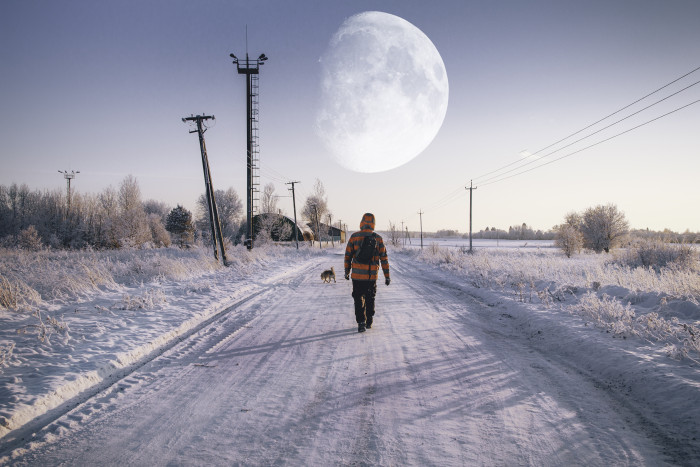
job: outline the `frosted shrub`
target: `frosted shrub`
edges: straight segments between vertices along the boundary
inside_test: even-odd
[[[20,280],[15,280],[11,281],[0,275],[0,307],[9,310],[20,310],[29,309],[41,302],[41,297],[36,291]]]
[[[140,297],[127,294],[123,295],[122,303],[116,306],[115,308],[121,310],[135,310],[139,309],[150,310],[155,309],[168,302],[162,290],[158,289],[149,289]]]
[[[21,248],[28,251],[39,251],[42,247],[42,243],[37,231],[34,225],[30,225],[30,226],[20,232],[18,237],[18,241]]]
[[[566,256],[570,258],[573,254],[580,253],[583,247],[583,236],[577,228],[571,225],[565,224],[558,229],[554,244],[563,251]]]
[[[651,268],[658,272],[663,268],[674,268],[684,270],[698,270],[698,252],[690,245],[668,243],[658,239],[643,239],[635,241],[626,251],[616,254],[616,263],[632,267],[636,267]]]
[[[624,306],[614,298],[610,297],[605,294],[600,298],[593,292],[588,292],[581,297],[579,302],[569,307],[570,311],[583,317],[590,320],[598,326],[603,328],[617,335],[626,335],[634,332],[634,325],[635,313],[630,304]]]
[[[687,300],[697,304],[700,297],[700,275],[696,269],[663,268],[658,272],[649,268],[630,267],[610,258],[610,256],[587,253],[568,258],[556,250],[551,249],[539,251],[478,249],[472,254],[462,254],[456,249],[431,247],[416,255],[420,260],[462,273],[471,284],[477,287],[490,287],[499,289],[510,288],[510,284],[522,282],[540,287],[546,282],[552,293],[561,288],[574,289],[598,289],[605,286],[612,285],[623,287],[635,292],[650,292],[669,295],[669,297]]]
[[[62,333],[67,339],[68,335],[68,327],[64,321],[59,321],[55,318],[47,314],[46,323],[42,318],[41,312],[37,312],[32,316],[36,317],[38,324],[28,324],[17,329],[17,334],[24,334],[33,331],[37,333],[37,336],[40,341],[46,344],[51,344],[50,339],[51,335],[57,333]]]
[[[101,251],[44,251],[32,253],[21,250],[0,250],[0,307],[9,310],[31,310],[44,301],[56,300],[68,302],[108,290],[119,290],[121,286],[158,281],[165,279],[182,280],[194,278],[223,267],[202,249],[181,250],[175,247],[166,249]]]
[[[170,235],[163,225],[160,216],[154,213],[148,215],[148,222],[151,233],[153,243],[155,247],[167,247],[171,245],[171,240]]]

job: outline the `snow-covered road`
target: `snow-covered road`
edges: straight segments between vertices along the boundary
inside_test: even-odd
[[[521,321],[450,283],[450,276],[402,255],[391,256],[392,284],[378,286],[376,324],[364,334],[357,334],[352,308],[351,285],[339,275],[337,283],[323,284],[318,273],[329,265],[342,272],[342,256],[329,254],[305,262],[294,272],[279,277],[176,345],[58,417],[36,433],[14,443],[13,465],[442,465],[655,465],[682,463],[687,453],[669,443],[668,436],[615,389],[602,385],[559,352],[547,351],[546,336],[526,330]]]

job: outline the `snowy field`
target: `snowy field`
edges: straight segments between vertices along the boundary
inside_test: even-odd
[[[472,249],[492,249],[496,248],[503,249],[525,249],[554,248],[554,240],[509,240],[487,239],[472,239]],[[469,249],[469,239],[458,237],[450,237],[448,238],[423,238],[423,249],[427,248],[433,245],[446,248]],[[401,246],[408,248],[420,248],[421,241],[420,238],[410,238],[404,242],[402,238]],[[387,238],[386,234],[383,238]]]
[[[610,255],[582,255],[569,259],[547,245],[482,249],[472,256],[429,238],[423,248],[389,249],[393,284],[378,286],[376,325],[364,335],[356,333],[349,282],[342,280],[342,246],[326,249],[265,248],[230,251],[231,267],[223,268],[211,259],[209,250],[159,250],[23,254],[2,250],[0,259],[0,463],[18,465],[236,465],[697,465],[700,461],[700,277],[697,271],[630,269],[610,261]],[[320,272],[334,265],[338,283],[321,284]]]

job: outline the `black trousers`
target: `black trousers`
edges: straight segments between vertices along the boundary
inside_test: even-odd
[[[376,281],[352,280],[353,288],[352,296],[354,300],[354,305],[356,321],[358,323],[365,322],[372,323],[375,312]]]

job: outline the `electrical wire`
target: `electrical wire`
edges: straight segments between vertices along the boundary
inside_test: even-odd
[[[621,112],[666,88],[688,76],[700,70],[700,66],[692,70],[662,86],[640,98],[608,115],[553,143],[531,154],[533,156],[538,154],[596,125]],[[523,160],[516,160],[501,167],[474,178],[471,180],[480,180],[487,176],[501,171],[516,164],[522,164]],[[699,83],[697,82],[657,102],[658,103],[691,87]],[[528,165],[552,154],[552,152],[546,155],[522,165]],[[505,174],[500,174],[495,177],[499,177]],[[647,106],[644,110],[652,106]],[[618,123],[624,119],[615,122]],[[596,133],[592,133],[590,136]],[[570,146],[568,145],[563,148]],[[512,169],[517,170],[518,168]]]
[[[652,119],[619,133],[604,139],[595,143],[562,156],[526,170],[501,178],[485,183],[480,184],[482,187],[515,177],[515,176],[523,174],[545,166],[563,159],[569,157],[606,142],[630,132],[679,111],[697,103],[700,102],[700,99],[692,102]]]
[[[629,129],[585,147],[531,168],[503,177],[507,174],[532,164],[586,139],[666,100],[700,83],[698,81],[664,98],[605,127],[545,155],[525,163],[521,160],[517,160],[471,180],[480,180],[489,175],[497,173],[516,164],[520,165],[508,171],[482,181],[479,186],[490,185],[532,171],[576,154],[623,135],[699,102],[700,100],[695,101]],[[542,148],[530,155],[534,156],[567,140],[627,109],[698,71],[700,67],[696,68],[673,80],[627,105],[549,145]],[[427,206],[425,212],[436,211],[452,203],[466,195],[466,190],[462,186]]]
[[[631,103],[593,123],[563,138],[558,141],[547,146],[532,154],[535,155],[570,138],[583,131],[594,126],[611,117],[651,96],[697,71],[700,70],[700,67],[698,67],[653,91]]]
[[[484,180],[480,180],[480,185],[483,186],[493,179],[498,178],[506,174],[530,165],[576,144],[618,124],[676,95],[700,83],[700,80],[684,88],[657,101],[629,115],[606,126],[587,135],[572,142],[538,158],[524,163],[518,167],[512,169]]]

